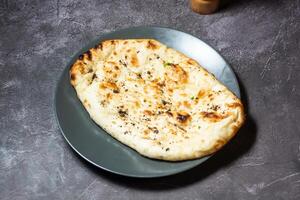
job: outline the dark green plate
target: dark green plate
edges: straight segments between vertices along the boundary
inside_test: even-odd
[[[179,51],[196,60],[238,96],[240,96],[239,87],[235,76],[232,70],[228,64],[216,51],[199,39],[189,34],[174,29],[157,27],[133,27],[108,33],[101,36],[79,51],[70,61],[63,73],[59,81],[56,89],[54,106],[58,122],[60,126],[62,134],[71,147],[81,156],[89,162],[98,167],[117,174],[133,177],[160,177],[178,173],[187,170],[196,166],[208,159],[208,157],[195,160],[180,162],[167,162],[145,158],[132,149],[124,145],[113,138],[93,122],[77,97],[75,91],[70,84],[68,71],[73,62],[77,59],[79,55],[93,47],[101,41],[108,39],[148,38],[153,38]]]

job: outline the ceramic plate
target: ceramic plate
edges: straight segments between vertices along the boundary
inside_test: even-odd
[[[160,177],[175,174],[192,168],[204,162],[208,157],[194,160],[179,162],[169,162],[150,159],[142,156],[132,149],[124,145],[113,138],[100,127],[94,123],[76,95],[76,93],[70,83],[69,74],[69,69],[72,64],[80,55],[100,42],[107,39],[153,38],[170,47],[175,49],[196,60],[239,97],[240,93],[238,83],[232,70],[226,61],[212,48],[204,42],[197,38],[187,33],[168,28],[156,27],[135,27],[115,31],[102,35],[79,51],[69,62],[58,82],[55,94],[55,100],[54,104],[56,116],[62,133],[69,145],[81,156],[86,160],[96,166],[105,170],[121,175],[133,177]]]

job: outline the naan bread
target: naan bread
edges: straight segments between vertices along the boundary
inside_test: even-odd
[[[168,47],[153,39],[130,39],[126,40],[109,40],[101,43],[80,56],[71,68],[70,73],[71,83],[74,87],[78,96],[92,119],[112,136],[147,157],[172,161],[176,161],[199,158],[213,153],[219,149],[233,137],[244,122],[243,106],[240,100],[213,76],[192,59],[175,50]]]

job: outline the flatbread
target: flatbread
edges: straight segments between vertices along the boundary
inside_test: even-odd
[[[192,59],[173,49],[168,47],[153,39],[130,39],[126,40],[108,40],[102,42],[79,57],[70,70],[70,78],[79,98],[92,119],[108,133],[122,143],[127,145],[146,157],[171,161],[178,161],[199,158],[213,153],[222,147],[233,137],[244,122],[244,114],[242,102],[212,75]]]

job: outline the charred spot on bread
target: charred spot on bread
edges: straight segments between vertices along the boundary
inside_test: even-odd
[[[92,77],[92,80],[96,79],[97,77],[96,73],[94,73]]]
[[[183,104],[186,108],[191,108],[191,104],[187,101],[184,101]]]
[[[158,47],[155,43],[154,41],[150,40],[149,40],[147,44],[147,48],[153,50],[157,49]]]
[[[98,49],[102,50],[103,46],[102,43],[100,43],[93,48]]]
[[[137,67],[139,64],[138,58],[136,54],[137,53],[133,53],[131,56],[131,61],[130,61],[132,66]]]
[[[127,110],[125,110],[119,109],[118,112],[119,116],[123,118],[127,117],[128,113]]]
[[[144,110],[144,114],[150,116],[155,114],[151,111],[149,110]]]
[[[165,105],[168,103],[167,101],[163,100],[162,99],[162,104]]]
[[[85,54],[87,55],[87,59],[91,61],[92,59],[92,54],[90,50],[88,50]]]
[[[178,111],[176,119],[179,123],[184,124],[185,124],[191,119],[191,115],[183,111],[179,112]]]
[[[108,81],[109,82],[104,82],[100,83],[100,86],[98,86],[102,89],[108,89],[106,88],[113,90],[119,90],[119,88],[116,83]]]
[[[227,142],[222,139],[218,139],[215,143],[213,148],[215,151],[219,149],[223,146],[225,146],[223,145]]]
[[[112,98],[112,94],[111,93],[107,93],[106,96],[106,100],[111,100]]]
[[[235,103],[225,104],[228,106],[226,107],[233,108],[242,107],[241,103],[237,102],[233,102]]]
[[[188,59],[187,62],[187,64],[194,65],[197,63],[193,60],[191,59]]]
[[[84,56],[83,54],[79,55],[78,58],[79,60],[83,60]]]
[[[170,66],[165,74],[165,79],[170,83],[168,84],[172,84],[172,83],[176,85],[186,84],[187,83],[189,79],[189,75],[188,74],[180,65],[171,63],[165,63],[164,66]]]
[[[75,81],[76,77],[75,73],[71,73],[70,77],[72,81]]]
[[[202,114],[203,118],[208,120],[212,122],[216,122],[220,121],[228,116],[224,116],[219,114],[215,112],[207,112],[203,111],[202,113],[201,111],[201,116]]]
[[[194,98],[196,104],[200,101],[198,100],[204,98],[205,94],[206,96],[206,91],[204,90],[199,90],[197,94],[196,98]]]
[[[160,87],[165,87],[166,86],[165,81],[161,81],[163,82],[159,82],[156,84]]]
[[[115,70],[119,70],[119,68],[116,64],[114,67]]]
[[[113,93],[120,93],[119,89],[113,89]]]
[[[172,114],[171,110],[167,110],[166,113],[169,117],[173,117],[173,112]]]

